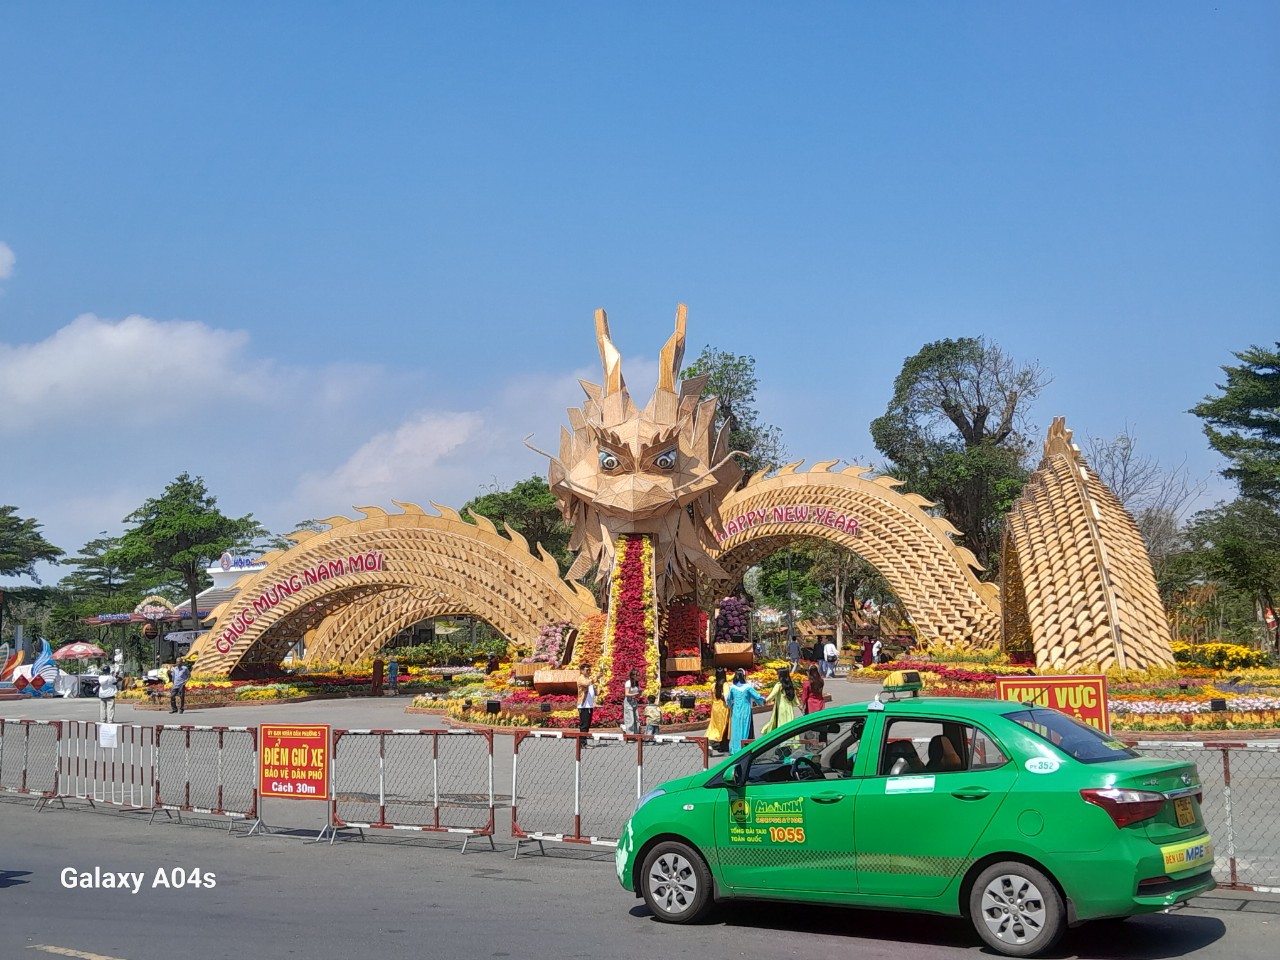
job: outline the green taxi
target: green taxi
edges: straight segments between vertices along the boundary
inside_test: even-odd
[[[1195,764],[1147,758],[1102,732],[1051,709],[1006,701],[953,698],[879,699],[804,716],[758,740],[708,771],[668,782],[640,799],[615,851],[618,878],[662,921],[684,924],[703,916],[715,900],[734,898],[782,899],[968,917],[981,939],[1002,955],[1031,957],[1051,948],[1069,925],[1164,910],[1212,889],[1213,846],[1200,813],[1201,784]]]

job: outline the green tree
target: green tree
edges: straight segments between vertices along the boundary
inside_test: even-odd
[[[703,376],[707,378],[703,391],[704,396],[714,395],[719,399],[715,427],[718,431],[725,422],[729,425],[729,449],[742,452],[747,455],[738,461],[744,472],[744,480],[759,471],[782,463],[786,453],[778,427],[762,423],[755,405],[755,395],[758,385],[754,357],[715,350],[708,344],[694,363],[681,373],[682,380]]]
[[[470,513],[476,513],[492,521],[500,530],[505,523],[528,540],[531,551],[536,551],[536,545],[540,543],[557,561],[562,575],[568,571],[572,558],[568,551],[570,532],[561,515],[547,481],[536,475],[516,484],[508,490],[499,489],[496,484],[491,485],[488,492],[477,497],[465,504],[461,513],[464,520],[474,523]]]
[[[64,562],[75,568],[58,583],[60,588],[85,599],[110,600],[123,593],[131,593],[130,577],[120,565],[115,555],[121,545],[121,538],[108,536],[105,530],[99,537],[86,543],[78,554]]]
[[[0,577],[26,577],[39,586],[41,582],[36,570],[36,564],[40,562],[57,563],[64,552],[46,540],[40,533],[40,524],[33,519],[18,517],[16,506],[0,506]],[[4,587],[0,592],[0,636],[4,633],[6,608],[11,610],[11,622],[17,622],[17,617],[26,622],[29,610],[44,603],[44,592],[38,587]]]
[[[0,576],[27,577],[39,585],[40,581],[34,566],[41,561],[55,563],[64,555],[64,551],[50,543],[40,534],[40,524],[33,519],[18,517],[16,506],[0,506]]]
[[[790,605],[797,620],[812,618],[823,609],[825,600],[821,583],[810,575],[813,559],[808,550],[808,540],[796,539],[762,560],[758,566],[759,574],[753,579],[758,591],[757,604],[771,606],[785,612]]]
[[[1177,559],[1187,573],[1187,582],[1208,578],[1224,584],[1250,599],[1254,608],[1277,610],[1277,598],[1280,594],[1280,511],[1261,501],[1241,498],[1195,515],[1184,530],[1189,550]],[[1269,639],[1273,652],[1280,653],[1280,625],[1271,628]],[[1255,614],[1254,629],[1258,628]]]
[[[227,518],[216,508],[216,498],[208,493],[202,477],[191,478],[185,471],[166,487],[162,497],[150,499],[123,520],[135,526],[125,532],[116,548],[105,553],[103,559],[127,571],[153,575],[160,581],[179,580],[191,605],[193,624],[197,615],[197,595],[210,582],[204,570],[225,551],[247,549],[256,541],[268,535],[266,529],[249,515],[239,518]]]
[[[127,648],[133,631],[110,629],[102,639],[100,628],[88,627],[81,619],[103,613],[122,613],[132,610],[140,596],[128,573],[107,555],[120,546],[120,538],[108,536],[104,531],[99,537],[86,543],[77,555],[63,562],[75,569],[63,577],[49,595],[47,611],[44,621],[44,635],[54,647],[78,640],[105,642],[107,646],[113,646],[123,638]]]
[[[1220,395],[1207,397],[1190,411],[1204,421],[1204,431],[1212,448],[1229,461],[1230,465],[1222,471],[1223,475],[1237,483],[1242,496],[1280,506],[1280,342],[1276,342],[1274,351],[1253,345],[1246,351],[1234,354],[1242,363],[1238,366],[1222,366],[1227,378],[1226,385],[1219,384]]]
[[[893,597],[891,589],[875,567],[854,551],[822,538],[798,538],[761,562],[757,582],[762,602],[786,611],[788,591],[788,565],[790,569],[790,592],[798,615],[801,619],[817,615],[828,617],[836,625],[837,637],[843,641],[843,623],[851,605],[869,597],[880,603]]]
[[[1030,445],[1019,429],[1027,407],[1049,381],[1039,365],[1017,363],[997,346],[982,339],[964,338],[931,342],[905,361],[885,414],[871,422],[871,433],[878,450],[888,459],[887,472],[905,482],[907,489],[939,503],[950,521],[965,535],[964,543],[994,577],[1003,520],[1029,475],[1026,462]]]

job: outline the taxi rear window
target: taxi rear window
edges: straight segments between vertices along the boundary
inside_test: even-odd
[[[1108,734],[1080,722],[1058,711],[1044,708],[1033,708],[1028,710],[1004,714],[1007,719],[1014,721],[1078,761],[1085,763],[1093,763],[1142,756]]]

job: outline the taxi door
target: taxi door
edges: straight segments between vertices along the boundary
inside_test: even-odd
[[[1017,776],[1017,768],[982,729],[957,721],[884,717],[882,721],[884,732],[875,736],[880,750],[876,768],[864,779],[856,801],[854,824],[859,893],[875,896],[934,897],[941,895],[955,876],[968,866],[970,853],[1000,809]]]
[[[720,882],[736,891],[793,895],[820,894],[825,898],[840,900],[857,892],[854,864],[854,808],[860,782],[854,775],[864,719],[822,720],[814,713],[815,721],[781,739],[771,737],[747,749],[740,765],[742,783],[725,787],[715,809],[716,855]]]

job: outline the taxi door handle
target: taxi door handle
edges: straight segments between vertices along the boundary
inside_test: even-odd
[[[967,787],[958,789],[952,792],[952,796],[965,801],[979,800],[986,797],[991,793],[988,789],[980,787]]]
[[[837,802],[843,799],[845,795],[834,793],[823,793],[812,795],[812,799],[818,803],[828,804]]]

